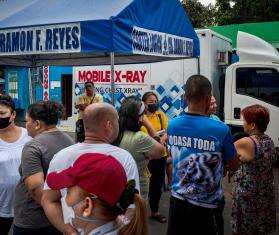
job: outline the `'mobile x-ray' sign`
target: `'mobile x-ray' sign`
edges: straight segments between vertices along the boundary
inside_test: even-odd
[[[50,25],[46,26],[26,27],[21,28],[0,30],[0,55],[12,55],[27,54],[50,53],[59,53],[80,52],[81,48],[80,40],[81,36],[80,23],[73,23],[71,24]]]

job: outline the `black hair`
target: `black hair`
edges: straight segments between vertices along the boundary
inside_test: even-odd
[[[192,75],[187,81],[185,85],[185,94],[186,96],[188,101],[193,102],[199,102],[205,98],[211,96],[212,91],[212,87],[210,81],[205,77],[201,75]]]
[[[145,102],[146,102],[149,97],[153,95],[154,96],[156,97],[158,103],[158,97],[156,93],[152,91],[151,91],[144,93],[144,94],[142,98],[142,101]]]
[[[5,107],[11,108],[9,109],[13,112],[15,109],[15,104],[12,97],[8,95],[0,95],[0,105],[7,106]]]
[[[92,85],[94,88],[94,83],[90,81],[86,81],[84,85],[85,86],[88,84]]]
[[[118,205],[116,205],[122,209],[122,210],[126,210],[130,205],[134,203],[134,196],[135,194],[139,194],[139,192],[136,188],[136,184],[135,180],[129,180],[126,185],[126,187],[118,201]]]
[[[136,188],[136,183],[134,179],[128,181],[124,190],[121,195],[116,204],[112,206],[108,204],[108,203],[101,199],[98,200],[103,204],[101,205],[115,214],[120,215],[124,213],[130,205],[134,203],[134,198],[135,194],[139,194],[139,192]]]
[[[59,122],[58,121],[62,116],[62,105],[59,104],[59,103],[52,101],[40,101],[35,103],[34,103],[29,106],[27,112],[30,117],[34,120],[38,120],[43,122],[47,125],[55,125]]]
[[[118,112],[119,116],[119,134],[114,144],[119,145],[122,139],[124,131],[128,130],[129,131],[135,132],[139,131],[141,127],[139,123],[139,117],[140,119],[139,113],[141,106],[141,102],[138,98],[134,96],[131,96],[124,99]]]

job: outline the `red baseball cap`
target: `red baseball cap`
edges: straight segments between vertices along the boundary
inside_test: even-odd
[[[60,172],[52,172],[48,175],[46,180],[48,185],[51,189],[58,190],[71,187],[76,185],[82,188],[87,192],[96,196],[100,199],[106,202],[112,206],[116,204],[126,187],[127,179],[125,171],[123,167],[115,158],[111,156],[98,153],[87,153],[82,155],[76,160],[72,166]]]

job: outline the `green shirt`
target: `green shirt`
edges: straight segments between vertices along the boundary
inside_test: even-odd
[[[125,131],[123,135],[123,137],[120,143],[119,147],[128,151],[132,155],[136,162],[138,168],[140,180],[140,184],[141,192],[142,196],[146,196],[145,194],[146,184],[148,184],[150,174],[147,168],[147,163],[148,163],[146,155],[149,151],[150,152],[156,143],[156,141],[151,137],[145,133],[141,131],[135,132],[129,131]]]

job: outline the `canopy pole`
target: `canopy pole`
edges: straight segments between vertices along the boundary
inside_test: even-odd
[[[114,74],[115,76],[114,69],[114,52],[112,52],[110,53],[111,69],[111,95],[112,105],[115,106],[115,79],[113,78],[115,78]]]
[[[198,75],[200,75],[200,57],[197,58],[198,62]]]

